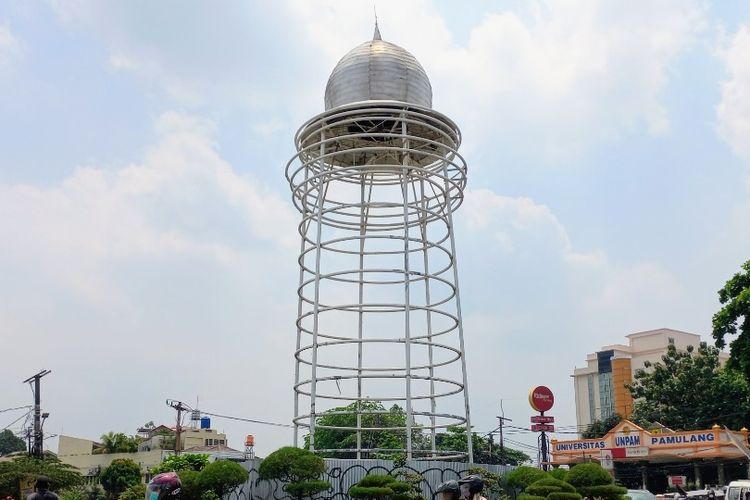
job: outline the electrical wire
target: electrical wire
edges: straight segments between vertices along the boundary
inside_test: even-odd
[[[8,408],[0,410],[0,413],[5,413],[5,412],[18,410],[25,409],[29,409],[33,407],[30,405],[23,405],[25,406],[14,407],[12,408]]]
[[[215,413],[206,412],[201,410],[201,413],[206,415],[233,420],[265,425],[281,427],[290,428],[294,428],[294,425],[267,421],[252,419],[240,417],[224,415]]]

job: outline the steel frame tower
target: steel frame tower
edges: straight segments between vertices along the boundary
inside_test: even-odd
[[[299,444],[300,427],[308,432],[306,447],[319,452],[369,458],[382,454],[403,452],[407,459],[454,456],[472,456],[469,401],[452,213],[462,204],[467,168],[458,151],[461,140],[460,131],[449,118],[431,109],[431,86],[415,58],[399,47],[381,40],[376,26],[376,36],[344,57],[333,73],[326,92],[326,111],[306,122],[295,135],[297,153],[285,167],[295,206],[301,212],[297,333],[295,381],[294,445]],[[466,426],[467,450],[437,451],[435,433],[452,425]],[[349,449],[320,447],[315,439],[321,429],[357,437]],[[378,444],[378,433],[387,430],[402,437],[399,443]],[[389,417],[401,411],[393,405],[403,406],[405,425],[396,425]],[[318,420],[323,415],[337,415],[335,423]]]

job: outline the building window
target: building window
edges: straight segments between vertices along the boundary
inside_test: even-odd
[[[673,345],[675,344],[675,339],[672,337],[668,337],[668,344]]]
[[[223,445],[225,444],[225,440],[219,440],[219,445]]]
[[[600,419],[603,420],[614,414],[614,400],[613,396],[612,373],[610,372],[599,374],[599,388],[600,410]]]
[[[596,415],[595,411],[596,407],[595,399],[594,380],[594,374],[587,374],[588,397],[589,413],[589,418],[590,422],[594,422],[596,419]]]

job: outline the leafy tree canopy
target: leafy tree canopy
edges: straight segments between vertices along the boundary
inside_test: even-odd
[[[327,429],[320,426],[343,427],[356,427],[356,416],[357,402],[347,406],[334,408],[320,416],[316,421],[315,440],[315,450],[336,449],[355,449],[357,444],[356,432],[338,429]],[[474,463],[519,465],[530,461],[530,457],[523,452],[506,447],[501,451],[499,446],[490,446],[490,437],[483,437],[473,434]],[[388,410],[380,402],[360,402],[361,410],[366,413],[361,416],[362,427],[381,428],[406,427],[406,413],[400,406],[394,405]],[[391,450],[405,448],[406,432],[402,430],[374,430],[361,432],[362,448]],[[445,432],[436,434],[436,448],[441,451],[466,453],[467,449],[466,429],[459,426],[450,426]],[[412,432],[412,445],[415,449],[428,450],[431,446],[430,437],[420,426],[414,426]],[[319,456],[339,458],[355,458],[357,454],[353,452],[319,452]],[[394,452],[372,453],[375,458],[394,459],[398,458]],[[305,436],[305,448],[309,448],[309,436]]]
[[[46,454],[41,459],[23,455],[17,456],[12,460],[0,462],[0,497],[11,496],[15,498],[20,498],[19,484],[21,479],[34,479],[41,475],[49,477],[52,489],[59,490],[73,487],[82,483],[82,476],[74,467],[62,462],[52,454]]]
[[[730,355],[729,366],[742,372],[746,380],[750,382],[750,260],[741,265],[742,270],[733,276],[718,293],[720,302],[724,306],[713,316],[712,327],[712,334],[718,348],[723,348],[727,345],[726,337],[737,335],[730,345]]]
[[[614,427],[621,422],[622,418],[619,414],[613,414],[601,420],[596,420],[589,424],[582,434],[582,438],[587,439],[593,439],[602,437],[608,433]]]
[[[128,459],[114,459],[102,472],[100,476],[100,482],[109,495],[114,498],[118,497],[126,490],[132,486],[141,482],[141,473],[140,466],[132,460]]]
[[[12,453],[26,450],[26,444],[23,439],[19,438],[9,429],[4,429],[0,434],[0,457]]]
[[[373,428],[406,427],[406,412],[397,405],[393,405],[390,409],[386,409],[380,402],[356,402],[346,406],[334,408],[326,412],[317,419],[315,433],[315,448],[320,450],[329,449],[355,449],[357,445],[357,432],[338,429],[327,429],[323,426],[344,427],[356,427],[356,419],[357,405],[360,405],[362,427]],[[361,442],[363,448],[374,449],[401,449],[405,446],[406,438],[406,430],[374,430],[361,432]],[[356,454],[352,452],[322,452],[321,456],[337,458],[355,458]],[[414,427],[412,437],[414,441],[422,440],[420,428]],[[391,453],[386,452],[374,454],[379,458],[394,458]],[[309,448],[309,434],[305,439],[305,448]]]
[[[677,430],[690,430],[707,428],[715,423],[723,424],[737,429],[747,424],[750,413],[750,386],[738,372],[720,366],[718,349],[701,342],[697,351],[690,345],[686,351],[679,351],[671,344],[660,362],[645,365],[648,370],[640,369],[636,371],[634,382],[628,387],[636,403],[632,419],[638,423],[657,422]],[[732,412],[722,411],[731,406]]]
[[[209,464],[209,456],[206,454],[201,454],[185,453],[180,455],[171,455],[165,458],[162,462],[151,469],[151,474],[157,474],[165,472],[174,471],[176,472],[188,470],[197,471],[201,471]]]
[[[205,466],[199,475],[199,484],[206,490],[212,491],[220,498],[227,494],[247,481],[249,474],[239,463],[228,460],[217,460]]]
[[[122,432],[116,433],[111,431],[101,436],[101,446],[95,449],[93,453],[101,453],[105,454],[114,453],[126,453],[137,452],[140,441],[140,438],[133,436],[128,436]]]
[[[531,458],[526,454],[518,450],[513,449],[506,446],[501,450],[498,444],[490,444],[491,436],[483,437],[473,433],[472,436],[473,457],[475,463],[488,464],[504,464],[517,466],[531,461]],[[436,436],[436,446],[438,450],[445,451],[452,451],[467,452],[466,428],[459,426],[451,426],[447,428],[445,433],[438,433]]]

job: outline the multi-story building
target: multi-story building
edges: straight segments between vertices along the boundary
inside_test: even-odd
[[[135,461],[141,468],[144,480],[148,479],[150,469],[174,452],[176,434],[175,429],[161,425],[138,430],[138,434],[141,440],[137,452],[125,453],[102,453],[102,444],[92,440],[61,435],[58,444],[58,456],[60,460],[77,468],[82,475],[95,479],[114,459],[125,458]],[[245,453],[228,447],[226,435],[210,428],[210,420],[203,419],[200,426],[183,427],[180,434],[180,450],[189,453],[203,453],[209,455],[209,460],[226,459],[240,461],[245,459]]]
[[[631,382],[637,369],[644,368],[645,361],[658,362],[667,351],[668,345],[673,344],[679,350],[684,350],[689,346],[697,347],[701,340],[700,335],[667,328],[627,334],[628,345],[616,344],[602,347],[598,352],[587,354],[586,366],[582,368],[575,368],[572,376],[574,380],[577,425],[580,431],[596,420],[602,420],[616,413],[626,419],[633,413],[633,400],[626,385]],[[720,353],[721,362],[727,361],[728,354]]]

